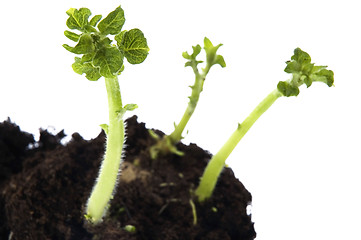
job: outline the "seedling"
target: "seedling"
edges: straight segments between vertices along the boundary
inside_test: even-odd
[[[75,9],[71,8],[66,12],[69,17],[66,23],[69,29],[78,31],[79,33],[66,30],[64,33],[67,38],[77,43],[74,48],[64,43],[64,48],[69,51],[76,54],[81,55],[81,57],[75,57],[75,61],[72,66],[74,71],[79,74],[84,74],[88,80],[95,81],[104,76],[108,98],[109,118],[109,124],[105,124],[101,125],[107,136],[105,153],[97,179],[86,207],[86,218],[91,222],[96,223],[100,222],[108,207],[108,203],[112,198],[120,169],[124,139],[124,125],[123,116],[126,111],[134,110],[137,106],[136,104],[128,104],[123,107],[118,80],[118,77],[124,69],[123,61],[125,57],[129,63],[134,64],[142,63],[146,59],[149,50],[146,39],[140,29],[133,29],[128,31],[122,30],[125,20],[123,9],[119,6],[105,18],[101,21],[102,15],[96,15],[89,21],[91,14],[90,10],[86,8]],[[116,44],[107,36],[113,35]]]
[[[195,192],[199,202],[203,202],[207,199],[210,198],[215,187],[219,176],[224,166],[226,160],[239,142],[261,115],[279,98],[283,96],[287,97],[299,95],[299,87],[304,84],[309,88],[313,82],[322,82],[326,84],[330,87],[333,86],[334,78],[334,73],[330,70],[326,70],[327,66],[315,66],[311,61],[311,57],[299,48],[296,48],[290,61],[286,61],[287,65],[284,71],[293,75],[289,81],[280,81],[277,86],[277,88],[268,95],[251,113],[237,128],[220,150],[211,158],[204,172],[199,185]]]
[[[222,44],[215,46],[212,43],[208,38],[204,38],[204,49],[206,53],[206,66],[200,72],[197,65],[204,62],[196,60],[196,58],[200,53],[202,49],[200,45],[193,46],[193,53],[183,52],[183,57],[188,60],[185,65],[186,67],[188,66],[192,68],[195,75],[195,80],[194,85],[190,86],[192,90],[188,105],[179,123],[175,125],[175,129],[170,135],[166,135],[161,139],[153,133],[152,135],[158,140],[157,144],[151,148],[151,155],[153,159],[157,158],[158,154],[164,155],[171,152],[182,156],[182,153],[176,149],[175,144],[179,142],[182,138],[182,134],[185,128],[196,108],[200,95],[203,90],[203,86],[207,75],[212,67],[218,64],[223,68],[227,66],[222,55],[217,55],[217,51]]]

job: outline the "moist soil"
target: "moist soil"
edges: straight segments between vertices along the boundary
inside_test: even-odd
[[[179,143],[176,148],[184,153],[183,157],[172,154],[151,161],[148,149],[155,143],[144,123],[138,123],[135,115],[126,121],[127,125],[126,130],[127,136],[123,167],[110,208],[102,223],[95,226],[84,221],[84,208],[96,178],[104,150],[105,136],[103,132],[94,139],[87,141],[75,132],[71,140],[65,145],[61,144],[61,140],[65,135],[63,131],[55,135],[51,134],[46,130],[40,130],[40,141],[34,141],[33,135],[22,131],[9,119],[0,124],[0,239],[23,240],[61,239],[82,240],[90,239],[145,240],[250,240],[256,237],[254,225],[246,209],[251,203],[252,197],[240,181],[236,179],[230,168],[225,168],[220,177],[213,195],[209,200],[202,204],[198,203],[192,194],[207,163],[212,155],[194,144],[186,145]],[[124,230],[127,225],[135,226],[135,231]],[[164,133],[153,129],[159,136]]]

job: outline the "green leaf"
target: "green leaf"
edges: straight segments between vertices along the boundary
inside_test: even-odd
[[[114,37],[115,41],[116,39],[117,45],[120,49],[121,47],[122,49],[122,41],[124,36],[127,31],[125,30],[121,32]]]
[[[201,51],[201,49],[202,49],[200,45],[199,44],[195,46],[192,46],[193,52],[190,56],[188,52],[183,52],[182,55],[185,59],[191,60],[195,60],[197,56],[198,56]]]
[[[221,67],[225,67],[226,65],[224,59],[221,55],[217,55],[216,53],[220,46],[224,45],[223,44],[219,44],[216,46],[214,46],[210,40],[206,37],[204,39],[204,48],[206,52],[207,62],[210,66],[217,64],[221,65]]]
[[[321,70],[319,75],[321,75],[325,77],[326,79],[326,83],[329,87],[334,86],[334,72],[332,70],[328,70],[325,69]]]
[[[66,13],[67,13],[69,17],[66,23],[67,26],[71,29],[76,29],[82,31],[84,30],[85,26],[89,25],[88,20],[89,16],[91,15],[91,11],[87,8],[81,8],[78,10],[74,8],[70,8]]]
[[[80,37],[81,36],[73,32],[66,30],[64,33],[65,36],[69,39],[75,42],[78,42]]]
[[[293,96],[297,96],[299,93],[299,88],[293,85],[286,81],[280,81],[277,86],[277,88],[284,96],[288,97]]]
[[[84,32],[87,33],[97,33],[98,32],[95,28],[90,25],[86,25],[84,29]]]
[[[327,68],[327,66],[314,66],[312,70],[312,73],[315,73]]]
[[[125,22],[124,12],[122,8],[119,6],[104,19],[99,23],[98,28],[103,35],[107,35],[109,34],[114,35],[119,34]]]
[[[143,62],[146,58],[148,54],[149,50],[147,43],[147,41],[143,34],[141,30],[137,29],[132,29],[132,30],[124,32],[117,36],[118,42],[121,38],[121,44],[120,42],[119,48],[124,54],[124,55],[127,59],[128,62],[132,64],[139,64]]]
[[[311,75],[312,81],[324,82],[325,83],[330,87],[333,86],[334,82],[334,75],[333,71],[325,69],[321,69],[320,71],[316,72],[316,73]]]
[[[216,57],[215,64],[219,64],[222,68],[226,67],[226,64],[224,59],[222,55],[217,55]]]
[[[132,111],[138,108],[138,105],[136,104],[126,104],[124,107],[125,110],[128,111]]]
[[[103,15],[96,15],[90,20],[89,24],[93,27],[96,27],[97,23],[101,20],[102,16]]]
[[[118,72],[118,76],[119,75],[124,71],[124,63],[121,68]]]
[[[128,111],[132,111],[136,109],[137,107],[138,109],[138,105],[136,104],[126,104],[118,113],[118,118],[121,119],[123,118],[124,114]]]
[[[309,54],[303,51],[299,48],[297,48],[294,50],[294,54],[291,58],[292,61],[287,61],[286,63],[287,65],[284,71],[288,73],[297,73],[297,72],[305,74],[309,74],[312,70],[314,66],[315,65],[311,63],[311,58]]]
[[[192,46],[193,52],[191,55],[187,52],[183,52],[182,55],[184,58],[189,60],[191,60],[185,63],[185,67],[189,66],[193,68],[194,67],[196,68],[198,64],[204,62],[202,61],[197,61],[196,58],[198,56],[202,49],[200,45],[199,44],[195,46]]]
[[[291,58],[291,60],[293,60],[302,65],[304,65],[310,63],[311,63],[311,58],[309,54],[303,51],[299,48],[297,48],[294,50],[294,54]]]
[[[102,48],[111,46],[112,40],[107,37],[106,37],[102,39],[98,42],[99,47],[98,45],[99,50],[100,49]]]
[[[301,70],[301,66],[298,62],[292,61],[287,61],[286,63],[287,65],[285,69],[283,70],[287,73],[293,73],[300,72]]]
[[[72,65],[72,67],[74,71],[75,72],[81,75],[84,73],[83,70],[83,65],[81,61],[81,58],[77,57],[75,57],[75,61]]]
[[[120,70],[121,70],[123,63],[123,58],[118,48],[114,46],[112,47],[104,48],[98,51],[95,55],[93,61],[94,66],[96,66],[100,68],[100,74],[105,77],[107,78],[111,78],[117,75]]]
[[[83,55],[81,59],[82,64],[83,63],[88,62],[92,62],[93,58],[95,54],[95,51],[94,53],[86,54]]]
[[[212,43],[209,39],[210,38],[205,37],[204,40],[204,48],[206,49],[210,49],[214,47]]]
[[[85,54],[93,52],[95,49],[94,43],[93,42],[93,38],[88,34],[82,34],[80,37],[78,44],[74,47],[72,47],[66,44],[63,45],[64,48],[73,53],[78,54]]]
[[[191,56],[187,53],[189,52],[183,52],[182,54],[183,58],[187,59],[191,59]]]
[[[98,68],[92,65],[92,64],[88,62],[83,64],[84,69],[83,70],[86,75],[86,78],[91,81],[97,81],[101,76]]]
[[[311,86],[313,81],[312,80],[311,78],[307,76],[303,76],[303,81],[307,87],[307,88]]]
[[[98,68],[94,66],[89,62],[87,62],[83,63],[81,58],[76,57],[75,60],[75,61],[72,65],[73,70],[77,73],[81,75],[84,73],[86,74],[86,78],[89,80],[93,81],[97,81],[101,76],[99,72],[99,68]]]

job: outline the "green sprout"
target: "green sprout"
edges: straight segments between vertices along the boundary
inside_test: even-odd
[[[197,65],[204,62],[196,59],[200,53],[202,49],[200,45],[193,46],[193,53],[183,52],[182,56],[187,60],[185,67],[189,66],[192,68],[195,75],[195,80],[194,84],[190,87],[192,90],[187,107],[179,123],[175,127],[174,131],[170,135],[166,135],[161,139],[156,135],[152,132],[152,136],[158,140],[157,144],[151,148],[151,155],[153,159],[157,157],[159,153],[166,154],[170,152],[175,154],[182,155],[183,154],[176,149],[175,144],[179,142],[182,138],[182,134],[185,128],[196,108],[200,95],[203,90],[204,81],[212,66],[219,64],[223,68],[227,66],[222,55],[217,55],[217,51],[222,44],[215,46],[212,43],[209,39],[205,37],[204,40],[204,49],[206,53],[206,66],[200,72]]]
[[[132,225],[126,225],[124,228],[124,230],[130,233],[136,233],[136,227]]]
[[[299,87],[304,84],[309,88],[313,82],[322,82],[326,84],[330,87],[333,86],[334,80],[334,73],[330,70],[326,70],[327,66],[315,66],[311,61],[310,55],[298,48],[294,50],[294,54],[291,58],[291,60],[286,62],[287,65],[284,71],[293,75],[289,81],[280,81],[277,86],[277,88],[268,95],[251,113],[237,128],[227,141],[215,155],[210,160],[204,172],[198,187],[195,192],[195,194],[199,202],[203,202],[211,197],[219,176],[225,164],[226,160],[239,142],[257,120],[276,100],[282,96],[288,97],[293,96],[297,96],[299,93]]]
[[[79,74],[84,74],[87,79],[91,81],[97,81],[101,76],[105,78],[106,89],[108,97],[109,119],[109,123],[101,125],[107,136],[105,153],[97,179],[87,203],[85,218],[94,224],[100,222],[105,214],[113,195],[118,176],[121,163],[124,139],[124,123],[123,116],[126,111],[134,110],[138,106],[135,104],[128,104],[123,107],[119,86],[118,77],[124,69],[123,61],[125,57],[129,63],[134,64],[142,63],[146,59],[149,50],[146,39],[140,29],[133,29],[128,31],[122,30],[125,20],[123,9],[119,6],[101,21],[102,15],[96,15],[89,21],[91,14],[90,10],[86,8],[75,9],[71,8],[66,12],[69,17],[66,22],[67,27],[72,30],[76,30],[81,33],[78,33],[66,30],[64,33],[67,38],[77,43],[74,47],[64,44],[63,47],[67,50],[75,54],[81,55],[81,57],[75,57],[75,61],[72,66],[73,70]],[[116,44],[108,37],[108,35],[113,35]]]

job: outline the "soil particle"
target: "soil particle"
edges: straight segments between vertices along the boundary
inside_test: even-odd
[[[186,145],[180,143],[176,146],[185,156],[169,155],[151,161],[148,150],[155,142],[143,123],[138,123],[135,116],[127,120],[127,135],[124,162],[115,193],[106,217],[102,223],[95,226],[84,222],[84,206],[89,196],[96,178],[104,150],[105,136],[103,132],[94,139],[86,141],[78,133],[72,134],[72,140],[64,146],[59,142],[65,135],[63,131],[53,135],[42,129],[39,141],[35,142],[32,135],[23,132],[9,120],[0,124],[0,239],[7,239],[11,233],[11,240],[35,239],[67,239],[74,240],[91,239],[150,240],[154,239],[169,240],[178,239],[193,240],[252,240],[256,235],[253,223],[246,210],[252,199],[251,195],[235,177],[230,168],[225,168],[220,177],[213,195],[206,203],[200,205],[194,198],[193,192],[211,155],[194,144]],[[126,225],[135,227],[135,231],[126,231]],[[152,130],[159,134],[164,134],[158,130]]]

